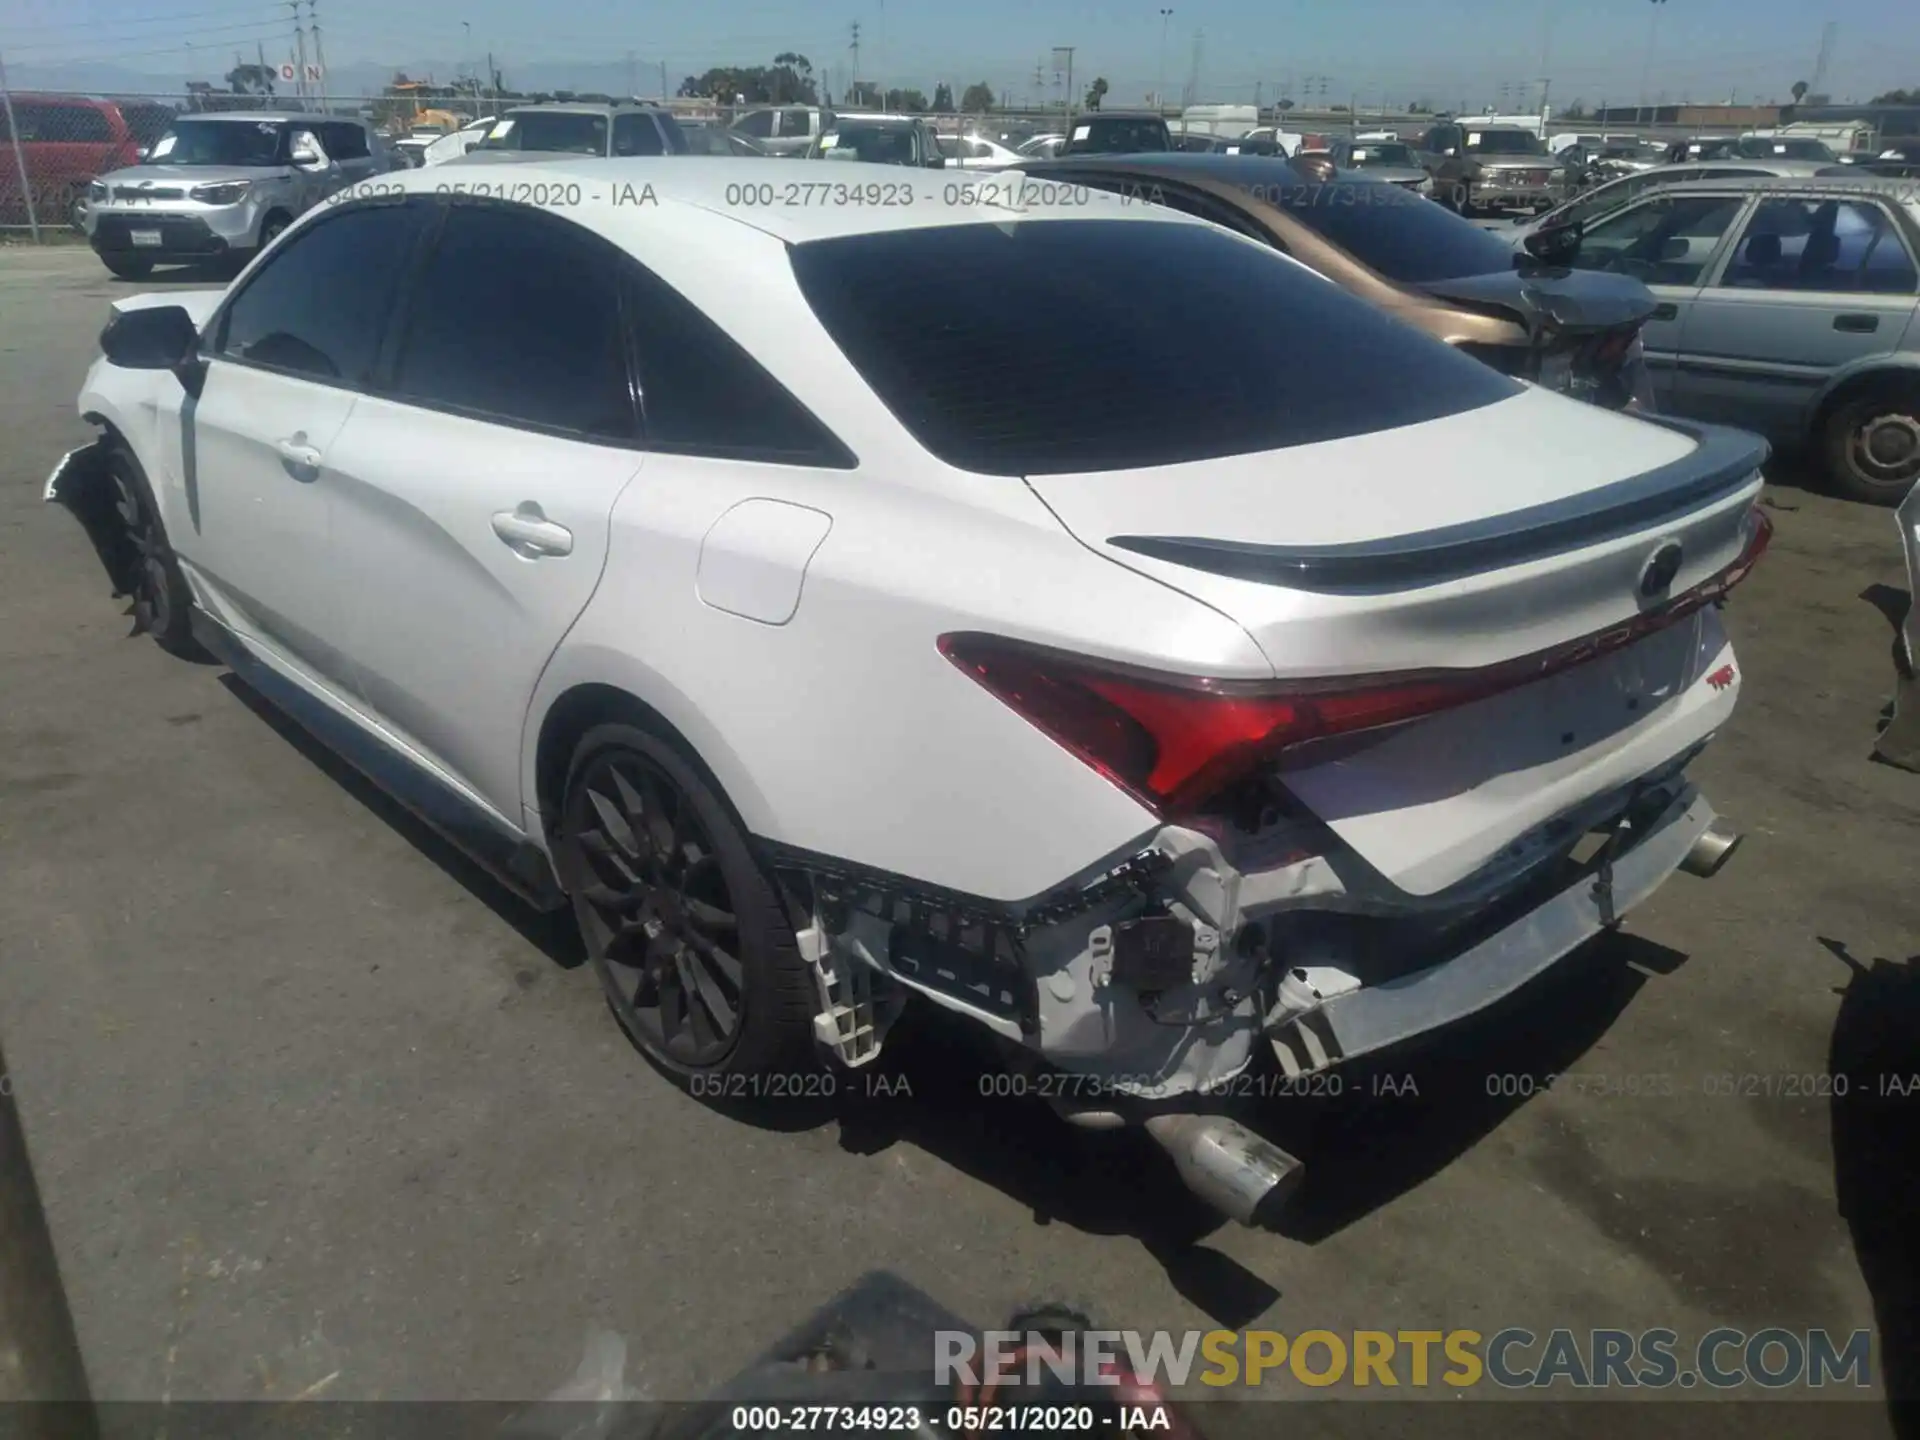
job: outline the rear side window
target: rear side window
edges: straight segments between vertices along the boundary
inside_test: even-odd
[[[596,438],[630,441],[636,432],[611,254],[567,221],[516,206],[455,204],[449,209],[434,253],[414,284],[394,385],[395,397],[503,423]]]
[[[670,453],[851,469],[855,461],[844,445],[714,322],[663,281],[634,263],[627,266],[627,312],[640,362],[643,425],[648,448]]]
[[[1400,187],[1375,180],[1350,179],[1324,184],[1277,185],[1261,197],[1390,280],[1416,284],[1512,270],[1515,252],[1508,243],[1444,207]]]
[[[801,289],[822,323],[874,391],[925,449],[957,468],[996,475],[1033,475],[1141,468],[1264,451],[1394,428],[1495,403],[1520,391],[1514,382],[1389,317],[1264,247],[1190,223],[1074,219],[970,224],[834,238],[795,246],[790,255]]]
[[[358,125],[345,123],[330,123],[325,128],[324,142],[331,159],[338,160],[368,158],[370,154],[366,131]]]
[[[22,142],[45,143],[98,143],[113,139],[112,127],[106,116],[97,109],[86,105],[61,105],[15,100],[12,107],[18,137]],[[11,139],[5,130],[5,110],[0,108],[0,138]]]
[[[625,157],[662,155],[665,149],[659,128],[649,114],[629,113],[616,116],[613,123],[613,155]]]

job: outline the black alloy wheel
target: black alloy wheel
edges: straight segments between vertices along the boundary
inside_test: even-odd
[[[717,847],[691,796],[652,757],[624,746],[609,746],[592,755],[568,788],[562,830],[578,871],[572,886],[577,917],[610,1002],[630,1034],[660,1063],[681,1074],[723,1067],[736,1046],[749,1006],[739,916]]]

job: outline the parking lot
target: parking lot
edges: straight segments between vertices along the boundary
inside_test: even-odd
[[[1692,772],[1748,843],[1717,880],[1676,877],[1625,925],[1511,1003],[1435,1043],[1346,1077],[1343,1095],[1265,1107],[1259,1123],[1308,1164],[1306,1188],[1277,1234],[1224,1227],[1181,1187],[1149,1141],[1069,1132],[1037,1101],[984,1097],[971,1037],[926,1016],[902,1024],[871,1093],[746,1117],[720,1115],[670,1086],[624,1041],[565,927],[531,915],[228,678],[134,639],[77,524],[39,498],[56,456],[91,437],[72,400],[118,283],[84,247],[0,250],[0,1026],[95,1390],[102,1398],[526,1398],[550,1393],[576,1369],[590,1329],[625,1338],[628,1383],[664,1399],[701,1394],[865,1270],[893,1269],[984,1327],[1032,1301],[1065,1299],[1113,1328],[1393,1329],[1823,1327],[1837,1335],[1916,1314],[1920,1101],[1866,1095],[1862,1074],[1920,1077],[1920,776],[1869,762],[1875,726],[1893,690],[1893,628],[1906,588],[1890,514],[1808,492],[1776,461],[1773,550],[1728,610],[1746,686],[1735,721]],[[1819,1433],[1889,1434],[1881,1397],[1851,1394]],[[1920,1357],[1911,1329],[1881,1336],[1875,1373]],[[1676,1430],[1731,1434],[1730,1407],[1693,1406]],[[1320,1411],[1301,1429],[1347,1434],[1350,1421]]]

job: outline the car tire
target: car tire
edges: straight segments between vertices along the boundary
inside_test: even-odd
[[[103,255],[102,260],[105,266],[115,277],[126,280],[140,280],[150,275],[153,269],[154,263],[151,259]]]
[[[150,634],[162,649],[182,658],[201,659],[205,653],[191,634],[192,595],[170,545],[154,494],[142,468],[129,447],[117,443],[107,454],[106,476],[121,549],[114,568],[124,592],[132,595],[136,634]]]
[[[575,747],[563,793],[555,856],[592,964],[619,1024],[654,1064],[701,1093],[700,1079],[801,1074],[819,1069],[820,1055],[814,1040],[815,987],[776,888],[717,790],[674,745],[636,725],[614,722],[593,727]]]
[[[253,254],[257,254],[269,246],[275,238],[291,224],[291,217],[284,212],[276,210],[268,214],[262,222],[257,242]]]
[[[1827,481],[1836,494],[1856,501],[1892,507],[1898,505],[1920,481],[1920,384],[1908,382],[1882,386],[1843,402],[1828,415],[1820,438]]]

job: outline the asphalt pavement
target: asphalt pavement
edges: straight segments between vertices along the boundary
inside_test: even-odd
[[[1773,551],[1727,612],[1745,673],[1739,714],[1693,772],[1748,843],[1715,881],[1676,877],[1626,924],[1491,1016],[1348,1078],[1342,1096],[1265,1106],[1260,1123],[1309,1164],[1305,1191],[1276,1234],[1222,1226],[1186,1196],[1149,1142],[1066,1131],[1037,1102],[984,1096],[972,1037],[932,1016],[905,1023],[874,1092],[747,1117],[717,1113],[665,1083],[622,1038],[565,928],[530,915],[213,666],[184,663],[133,637],[76,522],[39,498],[49,466],[90,434],[72,403],[112,296],[127,293],[85,249],[0,248],[0,1030],[95,1395],[111,1399],[522,1399],[547,1394],[574,1373],[592,1330],[626,1340],[626,1382],[658,1398],[702,1394],[863,1271],[888,1268],[985,1326],[1034,1301],[1065,1300],[1111,1328],[1444,1329],[1867,1327],[1915,1303],[1912,1190],[1920,1109],[1831,1095],[1835,1071],[1920,1072],[1920,776],[1869,762],[1875,726],[1893,689],[1892,638],[1905,587],[1891,515],[1775,483]],[[1857,1434],[1887,1434],[1886,1410],[1870,1395],[1845,1411]],[[1350,1433],[1321,1412],[1304,1433]]]

